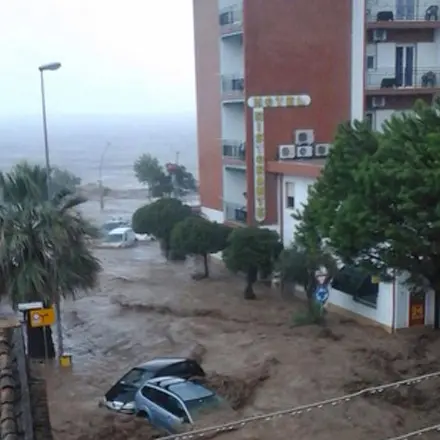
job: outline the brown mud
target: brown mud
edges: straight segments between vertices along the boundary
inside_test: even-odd
[[[195,268],[190,264],[164,262],[155,243],[133,249],[97,251],[104,267],[99,288],[73,302],[67,301],[63,304],[66,344],[73,357],[72,370],[46,367],[49,400],[55,440],[141,440],[155,439],[159,434],[142,420],[110,413],[98,407],[98,399],[127,369],[158,355],[179,355],[193,357],[201,361],[208,374],[206,383],[227,399],[234,411],[228,415],[220,414],[210,422],[214,424],[293,407],[342,395],[368,387],[440,370],[440,339],[435,331],[389,335],[379,328],[363,326],[330,314],[326,327],[308,326],[292,328],[292,315],[304,309],[304,304],[267,287],[256,286],[257,300],[249,303],[242,299],[244,280],[229,275],[220,265],[212,264],[212,279],[195,281],[190,278]],[[404,386],[372,396],[360,397],[340,405],[327,407],[297,416],[287,416],[250,424],[220,436],[229,440],[284,440],[288,437],[306,440],[382,440],[439,422],[438,412],[440,379],[433,379],[410,386]],[[436,438],[434,434],[426,434],[422,439]]]

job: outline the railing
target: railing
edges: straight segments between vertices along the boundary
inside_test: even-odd
[[[390,67],[386,68],[381,68],[369,71],[366,72],[366,89],[390,89],[413,88],[433,88],[440,87],[440,69],[437,67],[436,69],[428,68],[404,69],[401,72],[397,71],[395,67]]]
[[[242,98],[244,94],[244,79],[243,75],[222,75],[222,91],[223,95],[226,95],[225,98],[231,98],[229,99],[238,98]]]
[[[229,221],[241,223],[246,224],[247,220],[247,209],[245,205],[236,203],[224,202],[224,209],[225,221]]]
[[[238,4],[223,9],[220,11],[219,18],[219,22],[222,34],[225,35],[231,33],[237,33],[242,31],[243,15],[242,4]]]
[[[245,143],[241,141],[223,140],[222,143],[222,151],[223,157],[244,161],[245,159]]]
[[[373,22],[406,21],[438,21],[440,17],[440,0],[367,0],[366,12],[368,21]]]

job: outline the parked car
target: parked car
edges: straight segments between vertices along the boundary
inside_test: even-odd
[[[205,373],[201,366],[194,360],[183,358],[156,358],[147,362],[132,369],[116,382],[104,396],[103,403],[108,409],[119,411],[126,413],[135,413],[135,395],[138,390],[147,380],[162,376],[172,376],[184,378],[199,377],[204,377]]]
[[[119,218],[112,218],[106,222],[101,226],[100,230],[103,237],[106,237],[112,230],[123,227],[130,227],[130,222],[123,220],[125,219]]]
[[[102,244],[106,247],[124,248],[133,246],[136,244],[137,240],[136,236],[133,230],[129,227],[120,227],[110,231],[107,235]]]
[[[147,419],[153,426],[166,431],[171,434],[182,432],[203,417],[221,410],[227,404],[215,392],[196,382],[182,378],[170,377],[161,377],[148,380],[136,393],[135,400],[136,414]]]

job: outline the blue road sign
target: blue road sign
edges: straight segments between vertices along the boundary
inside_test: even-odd
[[[315,297],[318,302],[322,305],[324,305],[327,301],[329,297],[329,292],[328,285],[321,285],[319,286],[318,286],[315,292]]]

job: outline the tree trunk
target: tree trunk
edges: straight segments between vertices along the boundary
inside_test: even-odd
[[[42,360],[46,358],[49,359],[54,359],[56,356],[55,352],[55,348],[52,335],[52,330],[50,326],[46,327],[38,327],[34,328],[29,325],[29,320],[26,318],[27,339],[28,347],[28,354],[30,358],[34,359],[38,359]]]
[[[207,278],[209,277],[209,269],[208,258],[208,254],[204,253],[206,254],[203,254],[204,272],[204,277]]]
[[[257,278],[258,274],[258,269],[256,268],[250,268],[247,273],[247,282],[246,287],[244,293],[244,299],[249,300],[255,300],[256,296],[253,289],[253,286]]]

